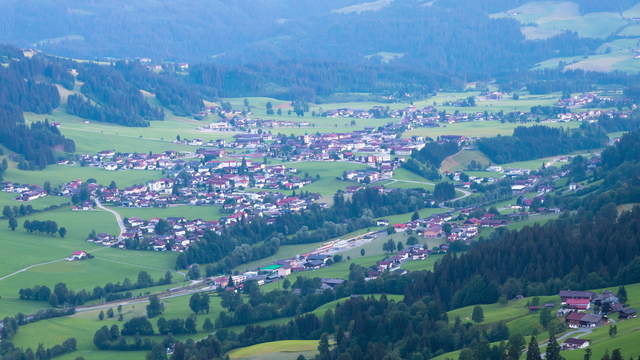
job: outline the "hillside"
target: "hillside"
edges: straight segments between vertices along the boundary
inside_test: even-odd
[[[0,41],[24,47],[32,47],[66,57],[95,58],[149,57],[162,60],[205,62],[211,60],[224,63],[260,63],[263,59],[297,61],[337,61],[353,63],[386,63],[432,69],[438,71],[475,73],[496,72],[505,69],[521,69],[555,56],[571,57],[584,55],[595,50],[599,42],[592,39],[579,39],[574,35],[562,34],[563,29],[554,32],[540,41],[525,41],[515,20],[488,17],[491,12],[505,11],[523,4],[518,0],[491,2],[459,1],[389,0],[365,1],[361,0],[301,1],[268,0],[258,1],[179,1],[167,2],[152,0],[128,2],[122,0],[85,2],[42,0],[36,6],[28,2],[4,0],[0,4]],[[618,11],[618,5],[589,6],[593,1],[581,0],[587,11]],[[607,36],[597,29],[596,40]],[[458,43],[466,46],[449,46]]]

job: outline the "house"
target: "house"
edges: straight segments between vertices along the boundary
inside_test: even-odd
[[[627,308],[623,308],[623,309],[619,311],[619,318],[622,319],[627,319],[636,318],[637,316],[637,312],[635,309],[628,307]]]
[[[591,304],[591,303],[589,299],[574,299],[570,298],[565,301],[565,306],[569,309],[570,309],[578,311],[584,311],[589,309]]]
[[[568,299],[588,299],[589,301],[593,298],[594,294],[593,292],[587,291],[577,291],[565,290],[561,290],[559,294],[562,304],[564,305]]]
[[[88,257],[88,254],[84,251],[76,251],[72,253],[72,255],[68,258],[66,259],[69,261],[77,261],[82,260]]]
[[[567,316],[565,320],[569,328],[593,328],[606,324],[606,319],[601,315],[580,313],[578,312],[572,312]]]
[[[571,338],[567,338],[561,346],[563,351],[564,350],[569,350],[584,349],[590,346],[590,341],[585,339]]]
[[[385,226],[385,227],[389,225],[389,221],[385,219],[380,219],[376,221],[376,226]]]

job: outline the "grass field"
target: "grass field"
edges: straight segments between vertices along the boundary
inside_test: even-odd
[[[101,168],[60,165],[51,165],[40,171],[29,171],[21,170],[11,167],[7,170],[4,177],[6,181],[11,181],[23,184],[33,184],[42,186],[45,181],[49,181],[53,186],[78,179],[85,181],[92,178],[96,180],[99,184],[107,185],[114,180],[119,187],[124,187],[139,184],[143,184],[151,180],[160,178],[162,173],[158,171],[136,170],[108,171]]]
[[[222,215],[220,206],[203,206],[181,205],[164,208],[136,208],[110,207],[119,213],[124,217],[139,217],[144,219],[148,219],[158,217],[162,218],[173,217],[183,217],[189,219],[195,219],[214,220],[219,219]]]
[[[167,119],[162,121],[152,121],[151,126],[146,128],[134,127],[128,127],[106,123],[94,122],[85,123],[83,119],[67,114],[61,109],[55,109],[52,114],[41,115],[30,113],[25,114],[27,121],[34,121],[47,119],[61,123],[60,129],[64,135],[69,137],[76,142],[76,151],[82,153],[93,153],[103,150],[116,149],[123,152],[159,152],[167,150],[195,150],[192,146],[171,143],[179,135],[183,138],[199,138],[204,140],[217,139],[228,139],[234,136],[232,132],[217,133],[213,132],[203,132],[197,129],[211,121],[198,121],[191,119],[173,116],[167,111]]]
[[[491,163],[490,159],[486,157],[483,153],[477,150],[466,150],[466,149],[444,159],[441,165],[440,171],[456,171],[465,170],[471,162],[471,161],[475,161],[483,165],[483,167],[488,167]]]
[[[324,198],[330,198],[339,190],[343,190],[347,187],[357,183],[339,180],[336,178],[342,176],[343,172],[347,171],[367,168],[366,165],[346,162],[330,161],[313,161],[311,162],[295,162],[285,164],[288,166],[297,169],[299,174],[303,174],[307,173],[313,177],[320,174],[320,179],[302,188],[302,190],[321,194]]]
[[[18,219],[20,227],[24,220],[53,220],[68,229],[68,234],[64,239],[42,235],[30,234],[20,228],[13,232],[8,229],[5,221],[0,221],[0,244],[3,256],[0,257],[0,278],[32,265],[39,265],[0,281],[0,316],[13,314],[24,310],[15,302],[20,288],[38,285],[47,285],[51,287],[59,282],[65,282],[72,290],[91,289],[97,285],[103,285],[109,282],[122,281],[126,276],[134,280],[139,271],[145,270],[156,278],[175,267],[175,254],[120,250],[95,246],[85,241],[87,235],[94,229],[98,232],[118,232],[113,214],[101,211],[79,212],[75,213],[66,208],[55,210],[33,215]],[[77,262],[69,262],[62,260],[76,250],[85,250],[95,255],[94,259]],[[179,275],[173,277],[178,279]]]
[[[281,341],[263,343],[243,348],[236,349],[228,353],[229,358],[235,360],[261,360],[280,359],[285,360],[289,359],[294,360],[301,354],[307,356],[307,357],[316,353],[318,345],[318,340],[287,340]]]
[[[102,326],[110,326],[114,324],[123,325],[116,318],[100,321],[98,318],[99,310],[79,313],[69,317],[50,319],[21,327],[13,342],[19,346],[36,348],[40,342],[47,346],[58,344],[70,337],[75,337],[78,342],[78,351],[73,354],[72,359],[83,354],[89,359],[99,358],[94,356],[110,354],[117,354],[116,358],[120,359],[120,354],[127,354],[127,352],[108,352],[98,351],[93,344],[93,334]],[[187,317],[192,314],[188,305],[190,296],[183,296],[174,298],[162,300],[165,309],[162,315],[166,319]],[[202,329],[202,325],[207,317],[214,322],[222,309],[219,296],[211,296],[211,313],[204,315],[199,315],[197,321],[198,336],[207,335]],[[146,314],[144,302],[133,305],[123,306],[124,321],[134,317]],[[131,359],[141,360],[145,359],[145,352],[135,352]],[[156,330],[156,319],[151,320]],[[157,337],[158,342],[163,337]]]
[[[26,205],[24,206],[31,205],[35,209],[43,209],[51,206],[64,204],[69,203],[69,199],[64,197],[54,196],[49,196],[41,198],[26,202],[20,201],[15,200],[17,194],[13,193],[0,192],[0,208],[4,208],[4,206],[15,206]]]

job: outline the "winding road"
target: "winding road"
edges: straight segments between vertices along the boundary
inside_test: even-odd
[[[423,185],[435,186],[436,184],[434,183],[418,181],[411,180],[389,179],[390,183],[388,184],[392,184],[397,182],[410,183],[418,184]],[[449,202],[454,202],[463,199],[472,195],[472,192],[463,189],[457,188],[455,189],[463,193],[463,195],[453,199],[446,201]],[[441,206],[444,204],[442,202]]]
[[[121,215],[117,212],[102,205],[99,199],[95,198],[94,200],[95,202],[97,207],[102,210],[112,213],[115,217],[120,230],[120,232],[118,238],[120,239],[122,238],[122,234],[126,232],[126,228],[124,224],[124,222]]]

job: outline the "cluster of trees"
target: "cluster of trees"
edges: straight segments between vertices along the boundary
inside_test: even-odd
[[[454,185],[448,182],[442,182],[435,185],[433,196],[436,201],[444,201],[453,199],[456,195],[456,191]]]
[[[147,350],[151,350],[153,346],[153,342],[149,338],[142,339],[141,336],[153,335],[154,333],[152,325],[146,317],[137,317],[130,320],[124,324],[122,331],[115,324],[110,327],[104,326],[94,333],[93,342],[96,347],[101,350],[134,351]],[[135,336],[132,342],[128,342],[125,336]]]
[[[45,348],[42,343],[34,350],[30,348],[25,349],[16,347],[10,342],[3,342],[0,346],[0,357],[4,360],[49,360],[59,356],[73,352],[77,350],[77,342],[75,338],[70,338],[61,343],[63,344],[55,345],[50,348]]]
[[[210,308],[210,299],[207,293],[196,293],[191,296],[189,304],[190,309],[196,314],[205,313],[209,314]]]
[[[427,144],[419,151],[414,150],[411,156],[403,165],[404,168],[430,180],[439,180],[441,177],[439,173],[439,169],[442,162],[445,158],[458,152],[460,148],[456,142],[448,141],[443,142],[431,142]]]
[[[237,265],[274,254],[281,244],[291,244],[318,242],[373,225],[373,218],[414,211],[430,206],[430,196],[422,189],[397,189],[381,192],[376,189],[363,189],[353,194],[350,199],[346,199],[343,193],[337,193],[334,198],[334,204],[328,208],[312,205],[304,211],[283,214],[272,223],[262,219],[253,219],[225,229],[219,234],[209,232],[196,244],[177,257],[177,267],[183,269],[194,263],[216,263],[207,267],[207,274],[215,274],[228,271]]]
[[[24,229],[31,233],[35,232],[43,234],[47,234],[52,236],[57,233],[61,238],[64,238],[67,232],[66,227],[59,227],[55,221],[49,220],[44,221],[34,220],[25,220],[23,224]]]
[[[479,149],[493,161],[500,164],[518,161],[522,161],[570,153],[574,151],[599,148],[606,144],[608,138],[599,126],[590,126],[585,124],[578,129],[566,130],[544,126],[520,127],[515,128],[512,136],[500,136],[480,139],[477,143]]]
[[[41,285],[34,286],[33,288],[24,288],[19,290],[19,296],[21,300],[46,301],[53,306],[75,306],[80,305],[92,300],[104,299],[107,301],[111,301],[122,298],[127,298],[131,297],[130,291],[154,286],[170,284],[172,280],[172,275],[168,271],[160,280],[154,281],[146,271],[142,271],[138,273],[137,282],[133,283],[126,277],[122,283],[108,283],[103,287],[97,286],[91,291],[81,290],[76,292],[68,289],[65,283],[59,283],[55,285],[53,291],[49,287]]]
[[[158,332],[163,335],[176,335],[193,334],[197,333],[196,322],[196,317],[193,315],[188,317],[187,316],[187,320],[178,318],[174,319],[165,319],[164,317],[160,317],[157,322]]]
[[[4,205],[2,213],[3,217],[8,219],[13,217],[14,218],[29,215],[35,212],[35,211],[31,205],[22,204],[19,206],[14,206]]]

